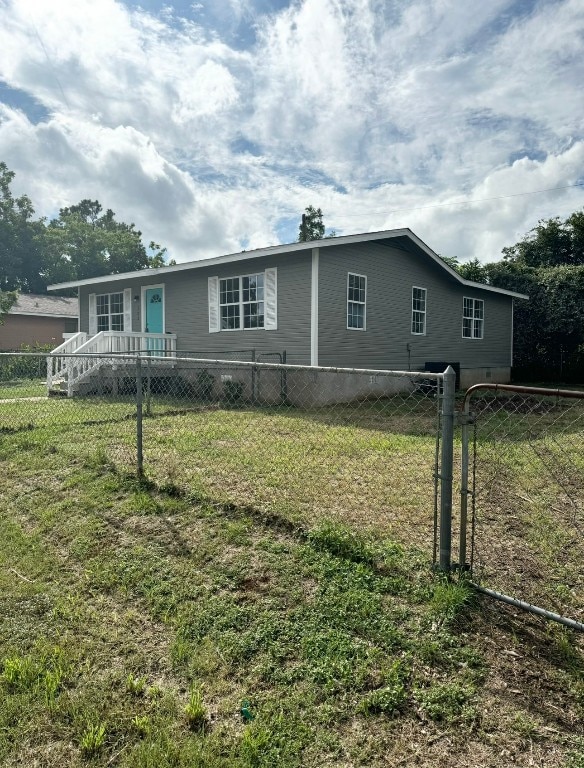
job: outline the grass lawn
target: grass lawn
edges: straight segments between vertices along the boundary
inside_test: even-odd
[[[114,766],[153,768],[236,766],[564,766],[584,766],[584,657],[580,638],[556,626],[474,597],[465,583],[448,583],[430,573],[429,554],[434,447],[430,409],[400,421],[382,412],[323,411],[315,418],[298,411],[199,410],[177,413],[176,404],[159,402],[144,425],[146,482],[132,478],[134,424],[131,399],[113,404],[62,400],[2,405],[0,441],[0,764],[4,766]]]
[[[23,379],[9,382],[0,382],[0,400],[16,398],[20,398],[41,397],[46,396],[47,390],[46,379]]]

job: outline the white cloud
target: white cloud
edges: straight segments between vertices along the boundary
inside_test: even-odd
[[[495,259],[503,245],[511,244],[543,216],[566,215],[583,204],[582,188],[465,206],[437,204],[506,195],[581,181],[583,135],[581,84],[584,80],[584,8],[579,0],[460,2],[456,0],[299,0],[267,15],[254,0],[224,0],[211,6],[194,3],[190,21],[167,9],[157,16],[116,0],[6,0],[0,4],[0,79],[46,106],[52,117],[34,126],[19,110],[5,107],[0,110],[0,155],[17,174],[18,189],[29,193],[39,212],[49,214],[84,197],[94,197],[168,248],[179,260],[274,243],[283,221],[295,220],[308,203],[322,206],[328,224],[345,233],[408,225],[440,253]],[[241,25],[254,26],[247,45],[230,43]]]

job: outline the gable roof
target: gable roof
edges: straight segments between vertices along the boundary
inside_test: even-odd
[[[9,310],[7,314],[16,315],[24,315],[42,317],[78,318],[78,299],[76,298],[30,294],[19,294],[16,301]]]
[[[282,255],[310,249],[377,241],[382,242],[392,241],[393,245],[407,251],[424,254],[441,267],[451,277],[461,284],[470,287],[519,298],[528,299],[526,295],[508,290],[466,280],[447,264],[430,248],[408,228],[334,237],[311,241],[272,246],[250,251],[245,251],[163,267],[109,275],[47,286],[49,291],[141,277],[145,275],[152,277],[163,274],[236,262],[273,255]]]

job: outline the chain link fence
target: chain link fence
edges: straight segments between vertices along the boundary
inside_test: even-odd
[[[464,398],[463,443],[461,560],[467,562],[473,580],[486,591],[508,602],[525,607],[579,629],[584,629],[584,459],[584,392],[492,385],[472,387]],[[469,448],[465,467],[465,442]],[[463,525],[468,508],[468,526]]]
[[[44,372],[39,377],[39,358],[31,355],[0,355],[0,433],[5,461],[12,451],[37,449],[44,452],[49,470],[52,451],[66,452],[72,462],[106,461],[121,471],[142,473],[158,486],[205,503],[236,506],[307,528],[320,519],[337,521],[418,547],[435,560],[442,374],[313,368],[280,364],[280,353],[262,362],[165,357],[153,350],[138,356],[61,356],[58,362],[48,359],[49,393]]]

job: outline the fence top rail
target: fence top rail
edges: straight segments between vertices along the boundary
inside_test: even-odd
[[[577,399],[584,399],[584,391],[578,390],[569,390],[557,388],[533,387],[517,385],[510,385],[490,383],[480,383],[472,386],[466,391],[463,402],[463,409],[466,413],[470,405],[470,400],[473,394],[480,390],[501,391],[514,393]]]
[[[131,362],[155,362],[157,366],[163,364],[174,365],[178,362],[198,363],[207,366],[211,365],[237,367],[243,368],[294,371],[390,376],[428,380],[441,381],[444,377],[444,373],[435,373],[423,371],[413,371],[330,367],[274,363],[266,363],[254,361],[240,361],[225,359],[219,359],[184,357],[173,356],[165,357],[157,355],[157,350],[141,350],[145,354],[107,353],[76,353],[60,354],[59,357],[74,360],[86,358],[125,360]],[[48,353],[28,352],[0,352],[0,357],[8,357],[21,356],[46,358]]]

